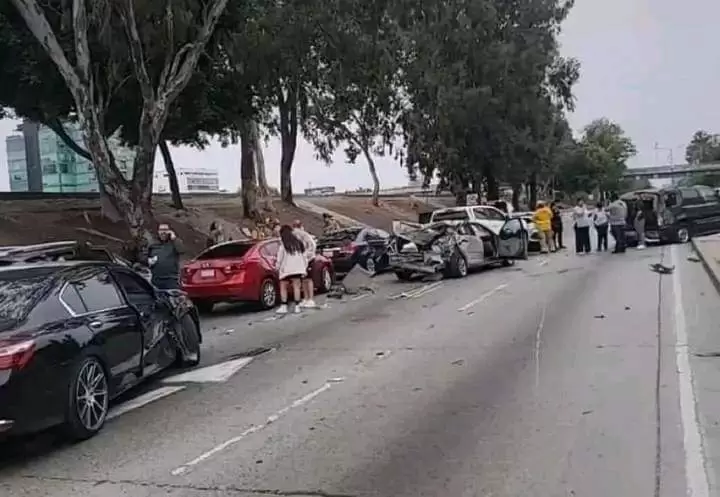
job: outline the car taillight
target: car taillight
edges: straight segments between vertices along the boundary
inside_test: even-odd
[[[244,269],[242,264],[233,263],[224,267],[222,270],[226,275],[230,275],[239,273],[240,272]]]
[[[340,248],[341,253],[346,254],[352,254],[354,253],[356,248],[356,244],[352,242],[351,242]]]
[[[33,340],[17,341],[6,341],[0,340],[0,371],[5,370],[19,370],[23,368],[28,364],[35,352],[35,343]]]

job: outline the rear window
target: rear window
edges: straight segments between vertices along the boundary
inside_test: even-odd
[[[219,259],[242,258],[254,245],[254,243],[229,243],[231,244],[226,244],[215,246],[201,253],[197,258],[198,260]]]
[[[440,211],[433,214],[432,219],[434,221],[457,220],[469,220],[468,212],[465,210],[449,210],[447,211]]]
[[[360,234],[364,231],[361,227],[356,229],[346,229],[333,232],[324,235],[319,238],[319,243],[335,242],[342,241],[363,241],[358,238]]]
[[[0,329],[15,322],[23,320],[32,309],[48,284],[49,278],[57,268],[25,268],[25,269],[0,272]]]

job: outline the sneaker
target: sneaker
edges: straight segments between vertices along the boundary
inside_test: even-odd
[[[293,312],[297,314],[302,312],[301,305],[299,303],[294,306]]]
[[[286,304],[282,304],[276,311],[277,314],[287,314],[288,312],[288,307]]]
[[[647,247],[643,244],[639,244],[637,247],[638,250],[642,250],[646,248]]]
[[[309,309],[318,308],[318,306],[314,300],[310,299],[311,300],[305,300],[300,303],[300,307]]]

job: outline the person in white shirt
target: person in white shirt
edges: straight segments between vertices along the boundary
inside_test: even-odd
[[[592,216],[594,225],[597,232],[597,251],[599,252],[608,250],[608,240],[609,218],[601,201],[596,204],[596,210]]]
[[[293,221],[293,233],[302,241],[305,248],[304,254],[307,262],[308,277],[303,280],[304,286],[303,290],[304,294],[304,298],[300,303],[300,307],[311,308],[317,308],[314,298],[314,284],[312,276],[312,264],[315,257],[317,248],[316,243],[312,236],[305,230],[300,220]]]
[[[300,302],[301,298],[301,285],[307,274],[307,261],[305,255],[305,247],[302,241],[293,233],[293,229],[288,225],[283,225],[280,229],[280,237],[281,241],[277,256],[276,267],[279,273],[281,306],[278,308],[277,313],[285,315],[288,311],[288,288],[291,283],[293,288],[294,308],[294,312],[297,313],[301,312]]]
[[[578,198],[577,204],[573,211],[573,218],[576,242],[576,252],[580,255],[591,252],[590,237],[590,229],[591,221],[587,209],[583,200]]]

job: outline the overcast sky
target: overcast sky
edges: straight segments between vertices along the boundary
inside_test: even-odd
[[[576,4],[566,23],[562,39],[564,54],[578,58],[582,64],[581,79],[576,87],[577,109],[570,117],[573,128],[579,130],[592,119],[604,116],[619,123],[636,144],[639,153],[630,165],[641,166],[668,163],[670,148],[676,163],[683,161],[685,145],[697,129],[720,132],[720,106],[719,102],[720,58],[717,54],[717,20],[720,16],[720,0],[688,0],[682,5],[676,0],[576,0]],[[340,190],[372,186],[369,174],[362,159],[355,165],[346,165],[342,154],[338,154],[330,168],[315,159],[312,148],[304,142],[299,145],[294,167],[294,189],[300,190],[309,186],[334,185]],[[224,149],[218,143],[202,151],[182,147],[174,150],[176,165],[219,167],[222,188],[236,189],[240,181],[239,168],[240,154],[237,146]],[[388,158],[377,158],[378,170],[383,187],[402,185],[407,182],[406,174],[397,162]],[[4,139],[17,124],[6,120],[0,122],[0,190],[9,190]],[[279,185],[280,146],[273,140],[264,150],[270,184]],[[656,141],[663,150],[654,151]]]

